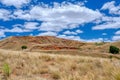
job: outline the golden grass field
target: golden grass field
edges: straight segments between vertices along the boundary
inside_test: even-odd
[[[36,52],[15,51],[0,49],[0,80],[116,80],[120,80],[120,60],[115,58],[105,58],[85,56],[80,56],[76,55],[76,56],[71,55],[57,54],[51,54]],[[5,79],[6,72],[5,74],[4,69],[4,64],[8,64],[10,72],[10,76],[6,76],[8,77]]]

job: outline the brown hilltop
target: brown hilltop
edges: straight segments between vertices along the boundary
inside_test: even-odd
[[[28,47],[28,50],[35,50],[33,49],[40,50],[54,50],[69,49],[77,49],[81,46],[86,45],[84,44],[86,43],[77,41],[64,39],[63,38],[59,38],[51,36],[34,36],[36,37],[30,36],[12,36],[14,37],[10,37],[1,41],[0,42],[0,48],[7,49],[17,50],[21,50],[21,46],[22,46],[24,45]]]

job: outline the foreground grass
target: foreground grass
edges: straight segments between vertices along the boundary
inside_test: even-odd
[[[3,65],[7,63],[9,65],[11,73],[10,74],[8,78],[5,79],[12,80],[120,80],[120,60],[115,59],[99,58],[87,57],[77,56],[63,55],[39,53],[20,52],[14,51],[10,51],[0,50],[0,78],[1,80],[4,78],[4,74],[5,74],[3,70]]]

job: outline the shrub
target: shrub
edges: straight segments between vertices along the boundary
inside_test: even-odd
[[[110,46],[109,51],[110,53],[114,54],[118,54],[119,52],[119,48],[118,48],[115,46]]]
[[[26,49],[27,49],[27,46],[22,46],[21,48],[23,49],[21,50]]]
[[[95,45],[97,46],[104,45],[106,43],[104,42],[96,42]]]
[[[11,72],[10,69],[10,68],[8,64],[4,64],[3,67],[3,71],[5,76],[8,77],[9,77]]]

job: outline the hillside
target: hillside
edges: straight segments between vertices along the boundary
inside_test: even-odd
[[[15,37],[10,37],[1,41],[0,42],[0,48],[5,49],[6,49],[21,50],[21,46],[25,45],[26,46],[28,47],[28,50],[32,50],[36,49],[37,51],[37,49],[42,50],[53,50],[68,49],[77,49],[81,46],[86,45],[84,44],[86,43],[82,42],[71,40],[64,39],[51,36],[35,36],[37,37],[29,36],[16,37],[18,36]]]
[[[0,41],[0,49],[6,49],[11,50],[22,51],[21,47],[23,46],[27,46],[27,49],[23,51],[32,52],[40,52],[55,53],[66,54],[79,55],[83,55],[87,56],[85,55],[96,56],[94,57],[99,56],[106,57],[106,55],[109,55],[109,46],[112,45],[116,46],[120,48],[120,42],[104,43],[105,42],[97,43],[93,43],[95,42],[91,43],[83,42],[72,40],[71,40],[60,38],[55,37],[51,36],[34,36],[36,37],[32,36],[12,36],[14,37],[10,37]]]
[[[107,53],[110,45],[112,45],[116,46],[120,48],[120,42],[108,43],[89,43],[83,42],[72,40],[71,40],[60,38],[55,37],[51,36],[35,36],[37,37],[31,36],[12,36],[14,37],[10,37],[0,41],[0,48],[3,49],[19,50],[21,50],[21,46],[25,45],[25,46],[29,47],[26,49],[29,51],[37,51],[46,50],[44,51],[49,50],[77,50],[81,51],[90,52],[88,51],[93,52],[91,51],[96,52]]]
[[[0,49],[0,79],[3,80],[7,80],[4,75],[6,74],[3,68],[5,67],[4,64],[8,64],[10,72],[10,77],[9,75],[8,80],[120,80],[120,64],[118,59],[112,58],[100,58],[77,56],[66,55],[54,54],[49,54],[33,52],[14,51],[8,50],[4,50]]]
[[[98,43],[88,43],[71,40],[64,39],[51,36],[39,36],[35,37],[29,36],[25,36],[21,37],[10,37],[6,39],[0,41],[0,80],[114,80],[120,80],[120,69],[119,71],[120,65],[120,56],[119,54],[115,55],[108,53],[109,46],[112,45],[116,46],[120,48],[119,42],[109,43],[102,43],[104,42]],[[6,63],[9,67],[10,71],[10,76],[9,76],[5,79],[6,78],[6,74],[5,70],[8,70],[5,65]],[[26,50],[22,50],[20,47],[24,45],[28,47]],[[48,53],[50,54],[45,54]]]
[[[94,54],[108,53],[109,47],[111,45],[112,45],[116,46],[120,48],[120,42],[106,43],[100,42],[102,43],[91,43],[83,42],[72,40],[71,40],[60,38],[55,37],[51,36],[34,36],[36,37],[32,36],[12,36],[14,37],[10,37],[0,41],[0,49],[4,49],[15,50],[20,51],[21,49],[22,51],[21,46],[25,46],[23,45],[27,46],[27,49],[24,51],[33,52],[46,52],[50,53],[51,52],[57,53],[61,53],[65,54],[63,53],[67,54],[66,53],[70,54],[72,53],[76,54],[80,54],[80,55],[84,53],[86,55],[87,53],[87,55],[91,54],[89,55],[96,53]]]

